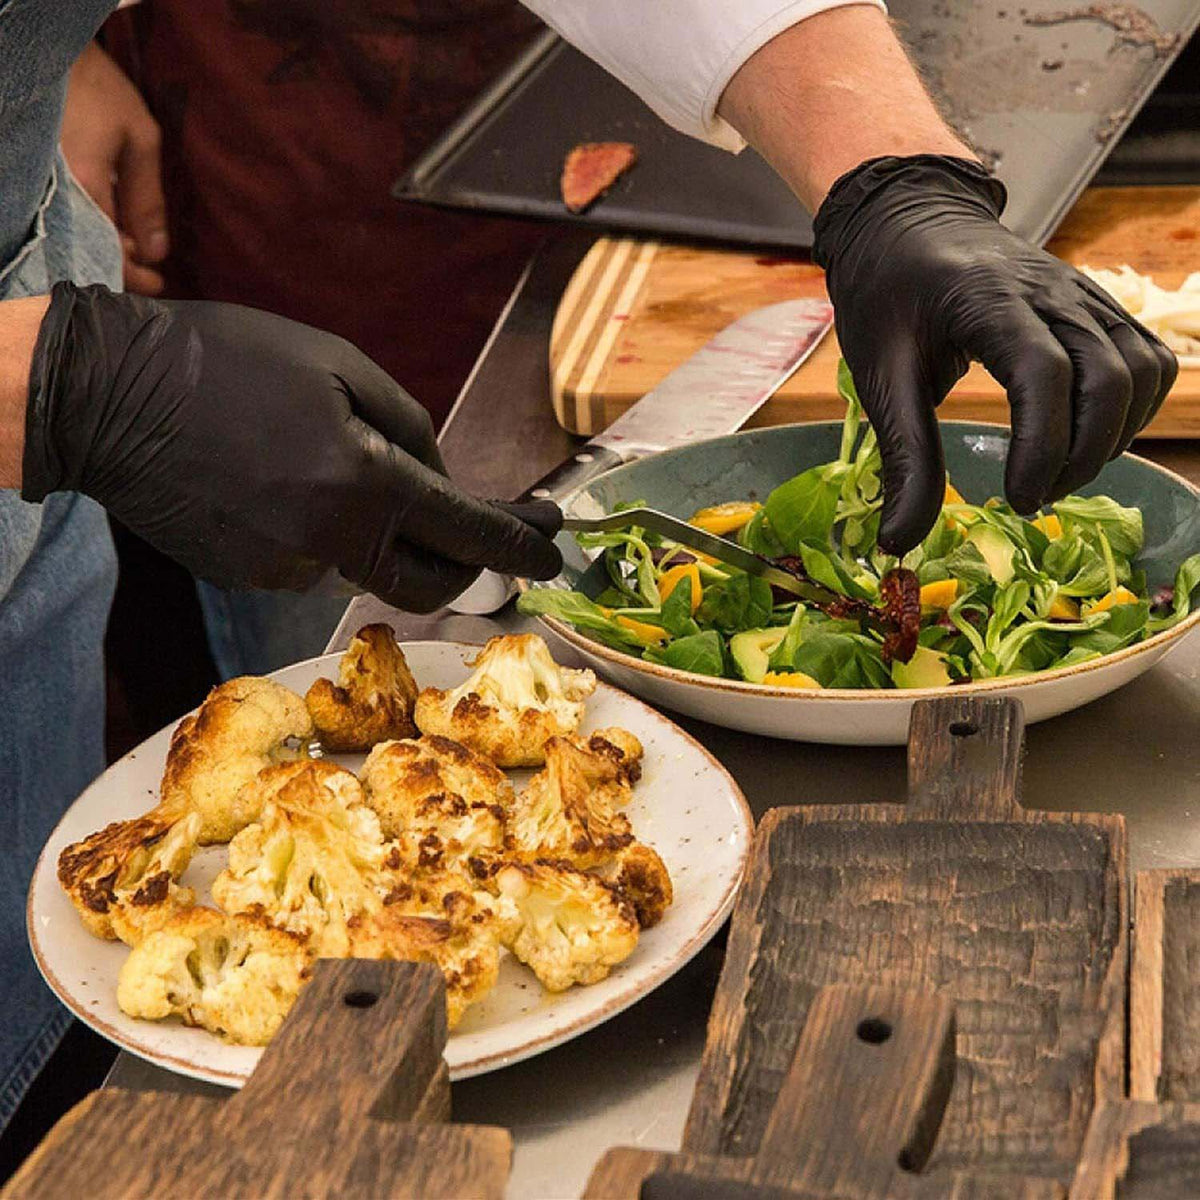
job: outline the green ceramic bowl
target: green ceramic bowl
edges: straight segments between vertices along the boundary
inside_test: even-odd
[[[882,691],[777,689],[730,680],[708,678],[651,663],[596,643],[558,620],[541,618],[545,627],[579,651],[595,668],[622,687],[654,703],[725,726],[798,740],[864,744],[904,744],[912,701],[937,694],[940,689]],[[566,498],[562,506],[568,514],[594,517],[623,501],[643,500],[667,512],[685,517],[701,507],[739,498],[761,498],[795,473],[838,456],[841,422],[822,422],[746,431],[642,459],[609,472]],[[1136,456],[1127,454],[1109,465],[1082,494],[1104,493],[1143,511],[1146,545],[1138,562],[1146,571],[1150,588],[1172,583],[1177,565],[1200,548],[1200,491],[1178,475]],[[959,685],[955,693],[1010,693],[1022,699],[1029,722],[1060,714],[1106,694],[1149,669],[1200,622],[1200,612],[1194,612],[1181,624],[1140,644],[1078,666],[1021,677]],[[946,421],[941,426],[948,471],[957,489],[973,503],[1002,493],[1007,427]],[[576,587],[590,562],[570,535],[558,539],[566,561],[562,583]]]

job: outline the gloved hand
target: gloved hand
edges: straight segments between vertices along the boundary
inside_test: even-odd
[[[839,341],[863,404],[878,434],[882,456],[884,497],[879,543],[886,550],[901,554],[916,545],[934,524],[943,497],[944,466],[935,410],[972,359],[981,362],[1007,390],[1013,427],[1004,480],[1007,499],[1019,512],[1028,513],[1092,480],[1107,461],[1123,451],[1159,408],[1177,374],[1177,362],[1168,348],[1088,278],[999,225],[1006,192],[981,166],[962,159],[923,155],[870,160],[838,179],[816,215],[813,259],[826,269]]]
[[[388,602],[416,611],[429,611],[461,592],[483,567],[543,579],[558,573],[562,559],[551,541],[527,523],[460,490],[446,477],[428,414],[383,371],[342,339],[264,312],[220,303],[163,301],[58,283],[39,332],[30,375],[22,496],[36,502],[54,490],[75,490],[93,497],[135,532],[198,575],[222,585],[304,590],[331,568]]]

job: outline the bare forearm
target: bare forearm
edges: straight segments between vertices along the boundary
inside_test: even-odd
[[[25,436],[25,418],[31,362],[39,328],[49,303],[49,296],[39,296],[0,302],[0,488],[19,488],[22,480],[22,460]]]
[[[818,207],[836,178],[866,160],[877,156],[931,153],[976,157],[943,121],[885,16],[879,9],[864,5],[837,8],[805,19],[762,47],[732,76],[717,111],[769,161],[811,212]]]

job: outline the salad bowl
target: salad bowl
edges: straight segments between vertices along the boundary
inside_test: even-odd
[[[565,641],[604,677],[651,703],[722,726],[790,740],[867,745],[904,745],[913,702],[940,694],[945,688],[793,688],[692,673],[601,642],[553,615],[537,616],[548,636]],[[608,472],[562,500],[567,516],[598,517],[625,503],[642,502],[680,517],[733,500],[759,500],[799,472],[837,458],[843,430],[842,422],[820,422],[745,431],[645,458]],[[1133,564],[1144,571],[1149,593],[1173,584],[1179,564],[1200,550],[1200,490],[1179,475],[1128,453],[1113,462],[1079,495],[1108,497],[1142,512],[1145,541]],[[1028,722],[1041,721],[1079,707],[1117,689],[1147,671],[1200,624],[1200,611],[1192,611],[1170,627],[1108,654],[1056,668],[953,684],[957,692],[1010,694],[1022,700]],[[1008,431],[1005,426],[949,421],[940,424],[948,474],[958,492],[975,504],[1002,493]],[[596,593],[593,559],[569,534],[558,537],[566,565],[554,587]]]

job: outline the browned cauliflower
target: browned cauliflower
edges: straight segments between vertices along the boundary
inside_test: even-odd
[[[334,752],[364,751],[385,740],[411,737],[417,732],[412,717],[418,690],[404,655],[388,625],[374,624],[362,627],[353,637],[339,664],[339,680],[337,685],[327,678],[318,678],[308,690],[305,699],[319,738],[325,749]]]
[[[544,641],[536,635],[505,635],[491,639],[471,665],[474,671],[461,685],[449,691],[427,688],[420,693],[415,710],[415,722],[423,734],[438,734],[458,741],[502,767],[539,766],[545,761],[544,748],[549,737],[576,732],[582,720],[585,698],[595,690],[596,680],[592,671],[564,668],[555,664]]]
[[[156,1020],[178,1015],[186,1024],[203,1027],[235,1043],[264,1046],[278,1030],[306,980],[311,957],[302,937],[274,928],[261,917],[225,915],[209,908],[198,907],[181,910],[134,948],[120,970],[116,999],[122,1011],[133,1017]]]
[[[58,878],[87,928],[96,938],[119,939],[133,946],[166,921],[173,913],[194,903],[194,891],[177,883],[193,856],[202,819],[193,812],[180,817],[159,808],[134,819],[112,824],[63,850],[58,858]]]
[[[400,879],[384,899],[382,910],[353,921],[351,952],[358,957],[432,962],[442,971],[446,986],[448,1025],[453,1029],[469,1006],[484,997],[495,985],[499,974],[500,930],[493,900],[488,894],[476,891],[469,880],[452,872],[417,872]]]
[[[673,901],[673,887],[667,867],[659,855],[650,847],[635,840],[590,872],[606,882],[634,907],[641,929],[650,928],[660,922],[666,909]]]
[[[638,945],[639,926],[633,905],[595,876],[575,870],[568,864],[542,860],[534,863],[507,863],[492,878],[499,902],[503,942],[520,961],[528,964],[547,991],[560,992],[576,984],[594,984],[607,976],[612,967],[627,958]]]
[[[452,740],[434,735],[414,740],[394,741],[376,746],[365,762],[361,775],[367,803],[378,813],[385,836],[420,844],[426,865],[460,865],[472,858],[497,854],[504,846],[506,811],[513,803],[513,788],[505,775],[488,760]]]
[[[330,762],[320,760],[279,766],[264,773],[255,785],[263,806],[259,820],[243,829],[229,844],[229,865],[212,884],[212,898],[225,912],[260,914],[274,925],[307,938],[321,957],[346,957],[350,952],[350,918],[381,909],[384,886],[382,871],[387,852],[376,814],[363,803],[362,790],[354,774]]]
[[[598,735],[586,743],[575,737],[555,737],[545,743],[546,766],[531,779],[527,787],[517,798],[508,820],[508,846],[510,851],[526,859],[548,858],[567,860],[580,869],[595,867],[634,841],[630,820],[618,809],[628,801],[631,769],[621,750]]]
[[[258,815],[239,793],[263,768],[303,752],[314,730],[302,697],[270,679],[246,676],[233,679],[213,689],[197,713],[183,718],[172,737],[161,787],[162,807],[180,814],[190,811],[201,816],[200,844],[225,843]]]

